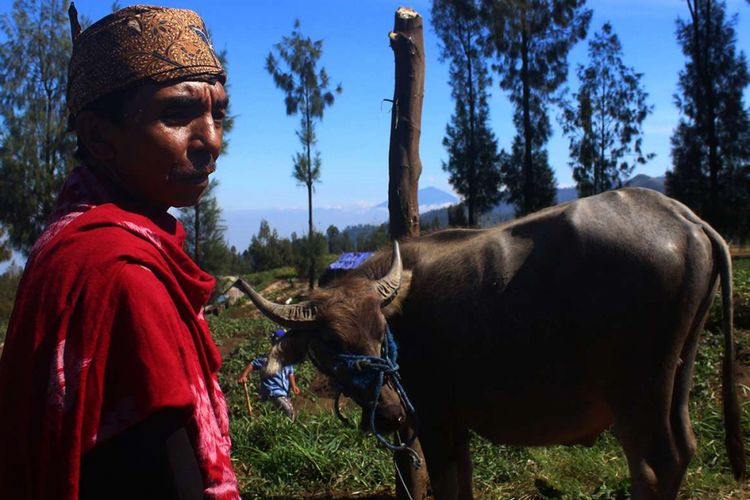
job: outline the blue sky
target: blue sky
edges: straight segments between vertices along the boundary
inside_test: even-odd
[[[228,50],[231,111],[237,116],[228,151],[219,161],[219,204],[226,210],[253,208],[293,208],[306,206],[306,190],[291,178],[291,157],[300,147],[294,132],[299,119],[286,116],[281,92],[275,88],[263,65],[271,46],[291,31],[294,20],[299,18],[303,32],[315,39],[324,39],[323,63],[335,83],[341,82],[344,89],[318,128],[319,146],[323,158],[322,183],[316,186],[314,205],[324,207],[349,207],[373,205],[387,199],[387,158],[390,117],[390,105],[382,100],[393,95],[393,56],[387,38],[399,0],[299,0],[199,1],[165,0],[160,4],[194,9],[202,15],[212,33],[215,47]],[[661,176],[670,165],[669,138],[679,117],[672,98],[684,59],[674,37],[676,17],[688,17],[686,3],[678,0],[601,0],[588,2],[594,13],[588,37],[609,20],[622,42],[625,62],[644,74],[643,82],[655,110],[645,123],[644,149],[657,155],[646,166],[639,166],[636,172]],[[408,4],[425,17],[426,75],[421,147],[423,170],[420,185],[452,190],[440,165],[447,157],[441,141],[453,107],[447,80],[448,64],[440,63],[436,36],[429,23],[430,1],[416,0]],[[508,149],[515,133],[511,122],[512,110],[503,91],[494,86],[491,101],[492,124],[501,146]],[[548,146],[550,159],[560,185],[567,186],[573,183],[568,162],[567,141],[561,134],[553,111],[554,135]],[[738,48],[750,52],[750,5],[744,0],[728,0],[728,13],[739,13]],[[110,2],[98,0],[80,0],[75,3],[80,13],[95,21],[109,12]],[[571,82],[576,61],[585,63],[587,43],[581,42],[569,54]],[[11,0],[2,0],[2,13],[10,10]]]

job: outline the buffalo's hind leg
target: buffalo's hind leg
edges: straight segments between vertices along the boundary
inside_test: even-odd
[[[641,373],[629,394],[621,394],[615,409],[615,432],[624,449],[631,476],[633,500],[662,499],[668,500],[676,498],[682,480],[695,448],[695,443],[687,411],[687,392],[689,388],[690,367],[682,370],[676,355],[673,362],[646,363],[642,366],[658,366],[657,373]]]

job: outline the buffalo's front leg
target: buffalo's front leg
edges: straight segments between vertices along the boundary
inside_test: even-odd
[[[427,464],[433,496],[437,500],[468,500],[473,499],[472,484],[472,466],[469,451],[469,437],[468,430],[464,427],[459,427],[453,423],[445,422],[444,425],[424,426],[420,434],[423,450]]]
[[[429,496],[429,480],[423,452],[419,439],[417,439],[412,443],[411,447],[417,454],[422,461],[422,466],[418,469],[414,468],[412,455],[406,451],[396,451],[394,457],[395,461],[396,473],[395,483],[396,485],[396,496],[398,500],[405,500],[409,499],[418,500],[426,500]],[[397,437],[399,441],[405,442],[409,440],[413,432],[410,426],[404,425],[399,431]]]

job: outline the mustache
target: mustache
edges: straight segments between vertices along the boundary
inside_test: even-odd
[[[188,164],[182,169],[177,170],[173,172],[173,178],[176,180],[184,180],[202,178],[215,172],[216,168],[216,160],[209,154],[207,155],[188,156]]]

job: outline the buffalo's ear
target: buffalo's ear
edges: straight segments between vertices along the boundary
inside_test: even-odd
[[[312,332],[308,330],[292,330],[285,335],[277,344],[273,346],[268,355],[266,366],[262,370],[263,376],[269,376],[277,374],[284,366],[302,361],[307,352],[310,338]]]

